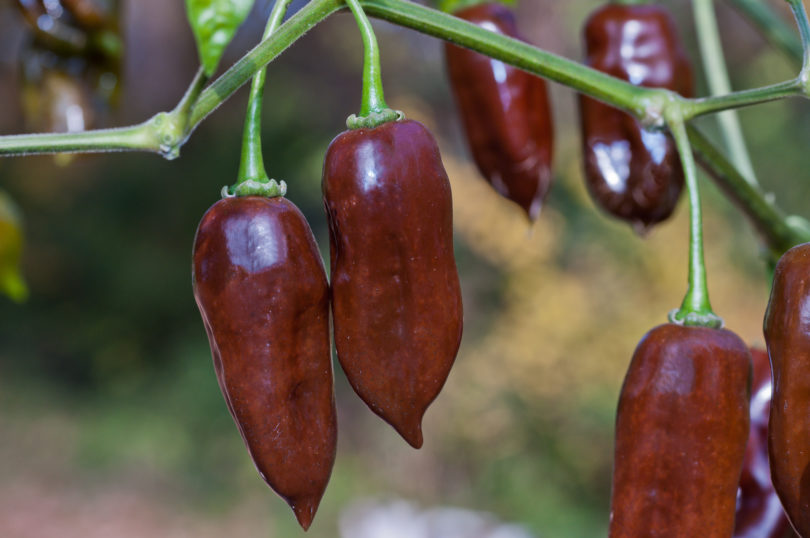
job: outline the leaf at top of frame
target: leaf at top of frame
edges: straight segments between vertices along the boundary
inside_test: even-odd
[[[201,62],[206,75],[210,76],[214,73],[224,51],[238,29],[249,13],[255,0],[186,0],[186,10],[195,38]]]

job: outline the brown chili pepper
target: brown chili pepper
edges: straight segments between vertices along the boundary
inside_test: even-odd
[[[732,331],[666,324],[652,329],[637,346],[623,384],[617,412],[615,455],[610,528],[610,538],[674,537],[729,538],[734,530],[735,501],[749,428],[749,394],[750,354],[744,343]]]
[[[462,301],[453,250],[452,227],[452,207],[450,187],[434,138],[421,123],[407,120],[386,123],[374,128],[345,131],[333,140],[326,154],[323,176],[323,194],[329,222],[334,336],[338,358],[353,388],[372,410],[394,427],[412,446],[419,448],[422,443],[421,418],[444,384],[460,344],[462,329]]]
[[[771,371],[767,352],[759,349],[751,349],[753,365],[752,391],[750,409],[750,429],[739,489],[734,538],[782,538],[791,527],[772,484],[767,450],[768,422],[772,392]]]
[[[193,256],[193,281],[195,297],[205,325],[221,390],[252,458],[263,479],[290,505],[303,529],[309,527],[331,474],[336,448],[336,422],[329,336],[329,290],[323,265],[311,231],[300,211],[285,198],[235,197],[221,200],[212,206],[204,216],[197,231]]]
[[[770,299],[764,322],[764,332],[773,374],[773,392],[769,426],[769,449],[771,473],[774,486],[794,528],[802,536],[810,536],[810,242],[789,249],[781,258],[776,266]]]
[[[551,183],[551,166],[553,143],[552,116],[544,80],[507,64],[470,50],[446,43],[445,52],[448,74],[472,155],[481,173],[498,193],[520,205],[532,220],[536,219]],[[519,38],[514,16],[508,8],[498,3],[484,3],[460,10],[455,15],[490,31],[511,37]]]
[[[597,205],[617,217],[630,222],[640,232],[670,216],[678,200],[684,181],[680,159],[673,140],[668,134],[645,130],[639,122],[630,115],[588,97],[579,96],[587,186]],[[671,89],[685,96],[692,96],[692,71],[671,17],[663,7],[656,5],[624,5],[611,3],[594,12],[586,23],[584,34],[588,66],[641,86]]]

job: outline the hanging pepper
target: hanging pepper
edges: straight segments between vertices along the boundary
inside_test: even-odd
[[[764,322],[764,333],[773,373],[773,392],[769,423],[769,449],[771,473],[774,487],[795,530],[802,536],[810,536],[810,270],[810,242],[789,249],[781,258],[776,266],[769,304]]]
[[[329,336],[329,290],[322,262],[310,228],[296,206],[282,197],[247,196],[221,199],[206,212],[197,230],[193,254],[193,278],[194,294],[205,325],[221,390],[252,458],[263,479],[286,500],[305,529],[309,527],[329,479],[336,451],[336,422]]]
[[[750,429],[739,490],[734,538],[783,538],[790,527],[789,523],[772,483],[767,450],[768,428],[768,420],[773,387],[768,353],[760,349],[751,349],[753,364],[752,391],[750,409]]]
[[[727,330],[666,324],[652,329],[641,341],[634,354],[622,388],[617,413],[614,470],[611,507],[610,538],[679,537],[727,538],[733,534],[736,496],[749,428],[749,396],[750,354],[744,343],[733,333]]]
[[[387,122],[371,129],[361,128],[343,132],[331,142],[326,155],[323,174],[323,192],[330,233],[331,273],[334,336],[338,359],[353,388],[375,413],[388,422],[416,449],[422,445],[421,421],[425,411],[443,387],[457,353],[462,333],[462,305],[460,288],[453,250],[451,189],[434,138],[421,123],[408,120]]]
[[[682,166],[673,140],[667,133],[648,131],[630,115],[588,97],[579,96],[586,183],[592,197],[600,207],[615,216],[629,222],[640,232],[670,216],[677,202],[684,183]],[[596,69],[640,86],[666,88],[687,96],[692,95],[692,71],[671,17],[663,7],[656,5],[627,5],[610,3],[600,8],[588,19],[585,28],[586,63]]]
[[[531,220],[536,220],[551,183],[551,165],[553,145],[552,116],[544,80],[514,67],[470,50],[446,43],[445,54],[449,77],[471,152],[480,172],[498,193],[520,205]],[[485,3],[459,10],[455,15],[490,31],[519,39],[514,14],[501,3]]]

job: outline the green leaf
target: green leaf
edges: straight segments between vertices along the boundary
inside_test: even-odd
[[[255,0],[186,0],[186,10],[196,41],[202,65],[207,76],[213,75],[225,49],[230,42],[238,28],[249,14]]]
[[[20,272],[20,265],[23,243],[23,238],[20,213],[9,196],[0,190],[0,293],[5,295],[17,302],[21,302],[27,298],[28,290]]]

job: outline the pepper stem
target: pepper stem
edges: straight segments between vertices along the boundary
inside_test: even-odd
[[[790,7],[796,20],[802,43],[803,53],[802,74],[806,71],[810,62],[810,23],[802,0],[787,0]]]
[[[286,192],[286,185],[284,181],[278,182],[268,177],[264,165],[261,144],[261,126],[262,100],[266,75],[266,69],[260,69],[253,78],[250,89],[247,111],[243,134],[243,141],[239,172],[236,184],[229,189],[225,186],[222,193],[223,197],[232,196],[249,196],[254,195],[270,197],[283,196]],[[267,39],[281,23],[291,0],[277,0],[270,14],[262,39]]]
[[[363,84],[361,106],[359,115],[351,115],[347,120],[347,125],[350,129],[374,127],[387,122],[402,119],[403,116],[401,112],[390,109],[385,102],[383,92],[379,48],[375,34],[368,18],[357,0],[345,0],[354,16],[362,38],[364,49]]]
[[[671,311],[668,318],[671,322],[689,326],[698,326],[716,328],[722,327],[724,321],[713,313],[709,298],[703,248],[702,219],[701,205],[694,158],[683,119],[679,116],[675,118],[668,118],[668,124],[679,152],[689,196],[690,210],[690,240],[688,289],[680,309]]]

